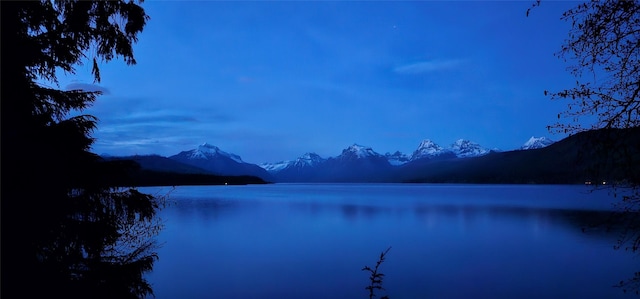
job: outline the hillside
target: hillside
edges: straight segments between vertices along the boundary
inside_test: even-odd
[[[117,185],[124,186],[167,186],[190,185],[235,185],[258,184],[264,184],[269,183],[258,177],[246,175],[230,176],[213,174],[201,168],[179,162],[168,158],[155,155],[149,155],[147,156],[109,157],[105,159],[105,163],[120,163],[128,164],[128,171],[111,179],[115,180]]]
[[[544,148],[503,152],[493,152],[487,155],[472,158],[437,160],[428,160],[407,164],[396,170],[394,181],[403,182],[490,183],[528,183],[551,184],[570,184],[590,182],[599,183],[627,179],[638,181],[638,169],[640,169],[640,128],[624,130],[613,129],[582,132],[569,137]]]
[[[325,159],[313,153],[307,153],[295,160],[259,166],[242,161],[239,156],[225,152],[214,146],[204,144],[194,150],[186,151],[168,158],[156,155],[104,158],[113,161],[134,161],[139,168],[131,173],[128,183],[143,185],[224,184],[263,183],[267,181],[278,182],[353,182],[438,183],[497,183],[574,184],[611,182],[626,179],[640,181],[638,170],[640,166],[640,128],[622,130],[618,129],[598,130],[582,132],[556,142],[549,142],[538,147],[533,143],[527,148],[503,152],[486,150],[470,142],[457,141],[459,151],[446,150],[427,140],[423,141],[411,158],[400,153],[383,155],[375,152],[372,148],[355,144],[343,150],[340,155]]]

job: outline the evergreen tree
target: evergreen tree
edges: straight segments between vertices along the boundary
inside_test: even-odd
[[[153,293],[143,274],[151,269],[156,258],[154,238],[161,226],[156,214],[160,204],[158,198],[138,192],[135,188],[121,188],[113,184],[115,177],[126,175],[128,165],[107,163],[89,151],[93,140],[90,135],[96,124],[96,119],[89,115],[70,117],[70,112],[81,111],[93,103],[100,93],[77,90],[62,90],[58,86],[57,76],[60,71],[73,75],[76,67],[87,62],[92,63],[92,73],[96,81],[100,81],[99,62],[121,57],[127,64],[135,64],[132,47],[149,18],[142,7],[132,1],[43,1],[1,2],[2,72],[1,140],[2,144],[2,222],[1,226],[2,248],[2,298],[141,298]],[[43,86],[37,82],[49,82],[56,87]]]

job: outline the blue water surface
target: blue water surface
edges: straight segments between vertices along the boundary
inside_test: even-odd
[[[392,246],[379,270],[385,274],[383,284],[385,290],[376,292],[377,298],[386,295],[393,299],[426,298],[631,298],[614,285],[640,271],[640,264],[633,254],[613,248],[619,234],[591,224],[601,223],[617,200],[606,191],[596,191],[586,186],[546,185],[454,185],[432,184],[269,184],[271,185],[162,187],[140,188],[144,192],[159,195],[169,195],[169,204],[160,214],[166,225],[158,237],[161,246],[154,270],[146,276],[153,286],[156,298],[368,298],[368,273],[360,270],[366,265],[374,266],[381,252]]]

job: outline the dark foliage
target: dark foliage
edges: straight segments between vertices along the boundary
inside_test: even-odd
[[[571,30],[556,56],[569,63],[569,70],[576,79],[576,86],[560,91],[544,91],[553,100],[568,100],[568,109],[558,115],[559,120],[567,118],[568,122],[559,122],[549,128],[570,133],[586,129],[605,128],[628,128],[640,126],[640,2],[636,0],[627,1],[608,0],[604,1],[589,1],[582,3],[563,13],[562,19],[571,23]],[[581,125],[580,121],[591,116],[596,116],[596,122],[586,128]],[[541,1],[537,0],[533,6],[539,6]]]
[[[133,186],[175,186],[198,185],[236,185],[259,184],[265,184],[269,183],[258,177],[252,176],[222,176],[207,174],[195,174],[167,172],[160,172],[148,170],[142,170],[131,175],[131,181],[127,181],[120,183],[120,185]]]
[[[569,71],[577,79],[574,87],[558,91],[544,91],[553,100],[567,100],[567,110],[558,114],[559,122],[549,126],[549,129],[572,134],[587,129],[636,129],[640,127],[640,1],[634,0],[619,1],[615,0],[595,1],[580,3],[563,13],[562,19],[571,23],[571,28],[565,41],[556,55],[569,63]],[[640,146],[636,143],[626,143],[621,141],[626,136],[613,133],[602,137],[591,150],[604,157],[599,164],[593,165],[589,170],[615,169],[615,173],[623,178],[610,185],[613,194],[622,198],[619,205],[619,212],[614,215],[616,222],[623,222],[627,224],[616,247],[638,252],[640,241],[640,224],[637,216],[640,211],[640,180],[637,163]],[[631,290],[638,294],[640,283],[640,273],[629,280],[621,282],[620,286],[626,291]],[[588,128],[583,126],[584,120],[595,119]],[[532,7],[540,6],[541,1],[537,0]]]
[[[369,298],[372,299],[376,297],[375,292],[378,290],[384,290],[383,286],[383,282],[384,274],[378,271],[380,266],[384,261],[386,255],[392,247],[390,247],[381,253],[378,260],[373,268],[366,266],[362,268],[362,271],[366,271],[370,273],[369,279],[370,283],[365,289],[369,291]],[[390,299],[386,295],[380,298],[383,299]]]
[[[77,66],[89,61],[96,81],[100,80],[98,62],[121,58],[128,64],[135,64],[132,47],[148,18],[140,6],[132,1],[23,1],[19,2],[1,1],[2,69],[2,208],[2,298],[141,298],[153,293],[143,276],[156,260],[154,236],[162,226],[155,214],[162,204],[160,199],[129,188],[120,188],[109,183],[127,172],[130,165],[100,163],[100,158],[88,151],[93,141],[90,135],[96,124],[96,119],[88,115],[70,117],[70,112],[83,110],[94,102],[99,93],[79,90],[64,91],[57,87],[47,87],[38,82],[46,82],[57,86],[57,75],[61,71],[73,74]]]
[[[137,155],[133,156],[128,156],[116,157],[112,156],[108,157],[104,157],[105,161],[120,160],[130,160],[138,164],[140,169],[162,172],[170,172],[190,174],[210,174],[212,173],[202,168],[186,164],[164,157],[157,155]]]
[[[258,184],[266,184],[267,182],[260,178],[255,176],[244,175],[238,176],[222,176],[213,174],[203,169],[179,162],[168,158],[155,155],[146,155],[144,156],[114,157],[104,158],[104,164],[108,164],[127,165],[128,171],[119,176],[114,178],[112,185],[121,186],[168,186],[191,185],[235,185]]]

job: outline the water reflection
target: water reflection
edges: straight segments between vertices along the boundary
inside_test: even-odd
[[[458,186],[338,185],[273,185],[242,188],[186,188],[174,196],[175,204],[163,212],[168,224],[161,237],[165,243],[150,281],[155,282],[157,298],[189,297],[197,298],[365,298],[366,273],[359,272],[362,266],[373,263],[381,250],[393,246],[384,267],[385,285],[391,298],[558,298],[617,298],[623,296],[621,291],[610,286],[632,274],[636,268],[627,256],[611,249],[616,236],[594,228],[585,234],[581,230],[608,217],[606,197],[585,196],[573,187],[541,186]]]
[[[186,221],[187,219],[196,220],[203,222],[211,222],[220,220],[220,218],[235,212],[238,212],[251,206],[246,203],[241,203],[233,200],[216,198],[206,199],[199,199],[183,198],[176,201],[172,210],[174,210],[179,221]]]

